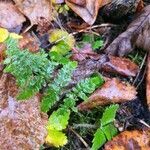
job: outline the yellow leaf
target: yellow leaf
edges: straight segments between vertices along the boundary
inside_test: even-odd
[[[47,144],[51,146],[58,147],[56,148],[66,145],[68,141],[67,142],[67,137],[66,136],[63,132],[56,130],[48,129],[48,134],[45,140],[46,144]]]
[[[59,29],[56,29],[52,31],[50,35],[49,41],[52,43],[53,42],[55,42],[59,40],[64,42],[71,48],[74,46],[75,40],[73,36],[68,34],[67,32]]]
[[[0,28],[0,42],[3,42],[8,38],[9,34],[8,30],[3,28]]]
[[[15,33],[10,33],[10,37],[14,39],[19,39],[24,38],[22,36]]]

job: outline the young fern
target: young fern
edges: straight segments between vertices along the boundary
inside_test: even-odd
[[[98,76],[94,77],[88,78],[84,80],[82,80],[77,84],[75,88],[71,89],[73,90],[67,94],[65,99],[63,105],[60,106],[57,111],[54,111],[51,115],[49,119],[49,125],[52,129],[59,130],[59,131],[65,129],[67,127],[70,114],[71,110],[77,110],[75,109],[76,101],[78,101],[80,99],[85,100],[85,96],[87,99],[89,95],[90,94],[95,91],[96,88],[103,84],[103,80],[101,76]]]
[[[7,52],[6,50],[7,57],[5,61],[4,60],[4,64],[6,64],[5,72],[10,73],[16,78],[16,81],[19,87],[19,93],[17,98],[20,100],[28,99],[37,93],[46,83],[46,82],[51,76],[55,67],[58,65],[56,62],[52,62],[48,60],[47,55],[44,51],[41,50],[40,52],[36,53],[32,53],[27,50],[20,50],[17,45],[19,45],[18,44],[17,40],[10,38],[8,38],[6,42],[7,48]]]

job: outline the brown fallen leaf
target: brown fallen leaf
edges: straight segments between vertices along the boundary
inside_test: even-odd
[[[1,27],[9,29],[16,28],[18,26],[22,25],[23,21],[24,23],[26,19],[25,18],[17,8],[16,6],[9,2],[1,1],[0,2],[0,27]]]
[[[93,59],[98,60],[100,56],[95,52],[92,50],[91,44],[86,44],[83,46],[84,47],[80,49],[80,50],[76,48],[73,48],[72,51],[73,55],[72,53],[71,59],[79,62],[84,60],[88,58],[89,58]]]
[[[134,131],[125,131],[121,133],[115,137],[110,141],[105,144],[104,150],[149,150],[150,148],[150,130],[140,131],[136,130],[132,130]]]
[[[31,52],[38,52],[39,50],[39,44],[36,38],[34,37],[29,33],[26,33],[22,35],[23,37],[23,38],[19,40],[19,45],[20,49],[27,49]]]
[[[21,12],[28,18],[29,18],[29,19],[31,23],[31,27],[32,25],[36,25],[41,21],[46,22],[50,22],[52,18],[50,17],[52,17],[51,10],[51,1],[47,0],[35,0],[37,1],[29,0],[13,0],[16,4],[16,5]]]
[[[108,56],[109,60],[109,61],[102,64],[102,70],[107,72],[118,74],[125,76],[134,76],[132,77],[136,76],[137,72],[138,74],[139,69],[138,65],[137,65],[129,59],[125,58],[123,58],[112,56]]]
[[[112,103],[122,103],[128,101],[130,101],[136,98],[136,94],[137,94],[135,87],[130,85],[129,83],[125,83],[120,81],[120,80],[116,78],[110,79],[107,78],[103,86],[95,91],[89,98],[87,101],[83,102],[82,103],[78,105],[78,109],[81,110],[86,110],[91,109],[95,107],[104,105]]]
[[[106,48],[105,52],[109,54],[123,56],[131,52],[135,47],[136,46],[140,48],[144,49],[148,51],[150,51],[150,27],[149,29],[150,23],[150,5],[146,6],[144,9],[141,13],[128,27],[126,31],[121,34]]]
[[[150,111],[150,55],[149,53],[147,64],[147,74],[146,81],[147,79],[146,86],[146,92],[147,104]]]
[[[27,150],[36,149],[34,150],[40,149],[40,145],[44,144],[46,134],[47,134],[45,126],[47,122],[47,117],[40,113],[39,103],[39,96],[35,96],[27,101],[22,102],[19,102],[15,100],[15,96],[18,90],[16,86],[15,85],[15,81],[13,77],[7,74],[3,74],[0,79],[0,131],[0,149],[3,150],[17,150],[22,149]]]
[[[72,59],[75,60],[79,61],[77,69],[73,72],[72,81],[71,83],[74,84],[83,79],[90,76],[91,75],[95,72],[102,71],[110,73],[114,73],[120,75],[122,75],[128,77],[132,77],[136,76],[139,71],[139,69],[137,65],[128,59],[124,58],[121,58],[113,56],[101,55],[97,54],[97,55],[82,53],[76,53],[75,58],[73,56]],[[90,59],[87,59],[87,57],[90,57]],[[81,56],[83,57],[80,57]]]
[[[84,0],[80,1],[76,0],[65,0],[66,4],[76,13],[87,23],[90,25],[92,25],[95,21],[98,14],[99,8],[105,5],[111,1],[109,0]]]

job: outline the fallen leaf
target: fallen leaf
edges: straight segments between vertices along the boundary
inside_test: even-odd
[[[149,29],[150,23],[150,5],[146,6],[148,7],[143,8],[145,9],[141,12],[141,15],[136,18],[128,27],[126,31],[121,34],[106,48],[105,52],[110,54],[115,55],[123,56],[131,52],[135,47],[136,46],[140,48],[144,49],[148,51],[150,51],[150,27]]]
[[[112,56],[107,56],[109,57],[109,61],[102,64],[102,70],[108,73],[112,73],[119,74],[125,76],[132,76],[132,77],[136,76],[137,72],[138,74],[139,69],[138,65],[137,65],[129,59],[125,58],[123,58]]]
[[[0,5],[0,27],[6,28],[9,29],[16,28],[18,26],[22,25],[23,21],[24,23],[26,19],[25,18],[17,8],[16,6],[11,3],[3,1],[3,3],[1,0]]]
[[[71,59],[79,62],[80,61],[86,60],[88,58],[95,59],[95,60],[99,59],[99,55],[95,52],[92,50],[91,44],[85,44],[83,48],[80,49],[80,50],[76,48],[72,48],[72,53],[73,53],[71,57]]]
[[[78,60],[83,58],[79,58],[78,57],[75,59],[79,61],[78,66],[74,72],[73,73],[71,84],[75,84],[76,83],[82,79],[88,77],[94,73],[94,72],[103,71],[110,73],[114,73],[120,75],[132,77],[131,76],[136,76],[139,71],[139,69],[137,65],[129,60],[129,59],[122,58],[111,56],[103,55],[99,55],[97,54],[96,56],[94,55],[88,55],[88,57],[90,56],[90,59],[85,59],[85,55],[84,54],[84,60],[80,61]]]
[[[75,0],[65,0],[66,4],[76,13],[87,23],[90,25],[92,25],[95,21],[97,17],[100,6],[101,7],[105,5],[111,1],[109,0],[105,1],[107,0],[102,1],[104,0],[81,0],[83,1]]]
[[[50,17],[52,16],[51,11],[51,1],[47,0],[34,0],[36,1],[30,0],[13,0],[16,4],[17,8],[27,17],[28,17],[31,23],[31,27],[32,25],[36,25],[41,21],[46,22],[50,22],[52,18]]]
[[[141,131],[135,130],[131,131],[125,131],[121,133],[115,137],[110,141],[105,144],[104,150],[128,150],[126,149],[133,150],[149,150],[150,148],[150,144],[149,146],[150,140],[150,130]]]
[[[19,40],[19,45],[20,49],[27,49],[31,52],[38,52],[39,50],[39,44],[36,38],[34,37],[29,33],[26,33],[22,35],[24,37]]]
[[[150,55],[148,56],[147,67],[147,73],[146,82],[147,80],[146,85],[146,92],[147,104],[150,111]]]
[[[137,92],[136,91],[135,87],[130,85],[129,83],[125,83],[120,81],[120,80],[116,78],[110,79],[107,78],[106,81],[102,87],[98,89],[90,96],[88,100],[78,105],[78,109],[81,110],[87,110],[95,107],[104,105],[112,103],[122,103],[128,101],[134,100],[136,97]]]
[[[0,132],[0,149],[7,150],[14,149],[12,150],[23,149],[39,149],[42,144],[44,144],[45,138],[47,133],[46,130],[45,126],[47,122],[47,117],[40,113],[40,109],[39,105],[40,101],[39,100],[39,96],[35,96],[27,101],[21,102],[19,102],[15,100],[15,96],[18,91],[17,87],[16,86],[15,81],[13,77],[7,74],[3,74],[0,79],[0,100],[1,98],[0,105]]]
[[[8,38],[9,34],[8,30],[3,28],[0,28],[0,43],[3,42]]]

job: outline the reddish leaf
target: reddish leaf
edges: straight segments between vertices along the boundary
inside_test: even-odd
[[[138,74],[139,68],[135,63],[134,63],[130,60],[126,58],[122,58],[113,56],[109,56],[109,61],[103,64],[102,66],[102,70],[107,72],[118,74],[125,76],[136,76],[137,72]]]
[[[86,59],[87,58],[95,59],[96,60],[100,58],[98,57],[100,57],[97,53],[93,52],[92,48],[90,44],[85,44],[83,48],[79,50],[77,48],[73,48],[72,50],[73,54],[72,53],[71,59],[77,61],[82,61]]]
[[[106,79],[106,81],[102,87],[98,89],[90,96],[88,100],[78,105],[78,109],[81,110],[87,110],[95,107],[104,105],[112,103],[121,103],[126,101],[130,101],[136,98],[136,94],[137,94],[135,87],[134,87],[127,83],[122,82],[118,79],[116,78],[112,78],[114,79]]]
[[[19,40],[19,47],[22,49],[28,49],[32,52],[37,52],[39,49],[39,45],[37,39],[34,37],[29,33],[26,33],[22,35],[23,37],[23,38]]]
[[[149,146],[150,140],[150,130],[141,131],[135,130],[131,131],[125,131],[121,133],[115,137],[110,141],[105,144],[105,146],[104,150],[149,150],[150,148],[150,144]]]

